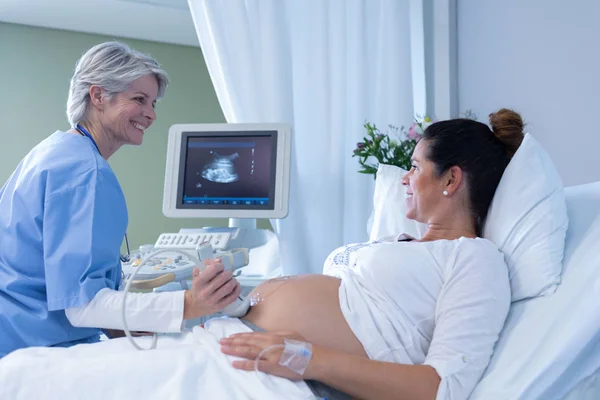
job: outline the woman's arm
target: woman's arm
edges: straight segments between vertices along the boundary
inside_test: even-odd
[[[440,378],[433,367],[426,365],[408,365],[377,361],[343,353],[313,345],[313,357],[307,369],[304,379],[313,379],[327,384],[360,399],[435,399],[440,381]]]
[[[258,365],[260,371],[292,379],[314,379],[329,385],[360,399],[436,399],[440,378],[433,367],[425,365],[405,365],[371,360],[318,346],[312,346],[312,356],[304,375],[300,375],[278,363],[283,351],[280,347],[264,353]],[[271,346],[283,344],[285,337],[303,341],[296,333],[273,333],[241,333],[221,340],[222,350],[225,354],[246,358],[247,360],[232,362],[235,368],[246,370],[254,370],[254,361],[261,351]]]

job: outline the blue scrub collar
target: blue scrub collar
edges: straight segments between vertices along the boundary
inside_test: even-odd
[[[92,136],[84,127],[79,124],[77,124],[75,128],[81,135],[86,136],[90,139],[96,148],[99,154],[101,155],[101,153],[98,146],[96,142]]]

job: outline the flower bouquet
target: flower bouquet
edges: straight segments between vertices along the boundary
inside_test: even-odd
[[[367,134],[357,146],[353,153],[352,157],[358,157],[359,163],[361,167],[360,173],[376,175],[380,163],[399,166],[407,171],[411,169],[411,156],[416,145],[421,138],[426,128],[434,122],[428,117],[416,120],[407,130],[403,126],[399,129],[391,124],[387,133],[383,133],[373,124],[366,122],[364,125]]]

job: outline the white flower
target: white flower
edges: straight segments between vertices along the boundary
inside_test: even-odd
[[[432,122],[421,122],[420,124],[421,130],[420,134],[422,135],[424,134],[424,130],[428,128],[431,124],[432,126]]]

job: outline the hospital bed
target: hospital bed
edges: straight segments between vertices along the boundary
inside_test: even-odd
[[[600,182],[566,189],[569,219],[562,283],[553,295],[513,303],[490,364],[471,396],[476,400],[507,400],[600,399],[600,254]],[[155,380],[153,373],[159,369],[165,378],[163,395],[181,393],[198,393],[198,398],[202,398],[198,378],[210,376],[211,381],[223,380],[219,387],[248,385],[247,390],[260,393],[260,382],[244,383],[242,376],[225,365],[220,373],[214,360],[207,366],[207,359],[188,348],[168,348],[168,339],[162,342],[167,348],[145,353],[138,359],[139,367],[133,368],[122,378],[128,382],[128,395],[140,394],[147,385]],[[70,388],[94,387],[94,392],[103,391],[108,394],[115,382],[101,378],[104,372],[119,362],[102,353],[102,347],[89,347],[88,357],[78,357],[70,367],[85,369],[88,373],[80,375],[79,379],[94,375],[89,382],[71,383]],[[40,347],[39,355],[29,352],[29,364],[14,359],[8,375],[0,360],[0,381],[10,375],[15,380],[32,373],[25,370],[24,365],[38,365],[42,368],[51,368],[52,362]],[[183,360],[196,357],[194,365],[204,368],[194,371],[184,365]],[[77,393],[65,390],[73,398],[86,398],[90,391]],[[72,377],[67,373],[60,384],[65,388]],[[65,353],[52,353],[53,358],[68,353],[68,349],[62,349]],[[180,358],[172,358],[172,352],[180,352]],[[94,362],[93,357],[103,357],[101,363]],[[27,384],[36,385],[35,381],[29,380]]]
[[[554,295],[517,302],[513,304],[488,369],[473,392],[472,399],[542,399],[547,400],[560,399],[571,400],[600,399],[600,182],[566,189],[569,224],[567,234],[562,281]]]

